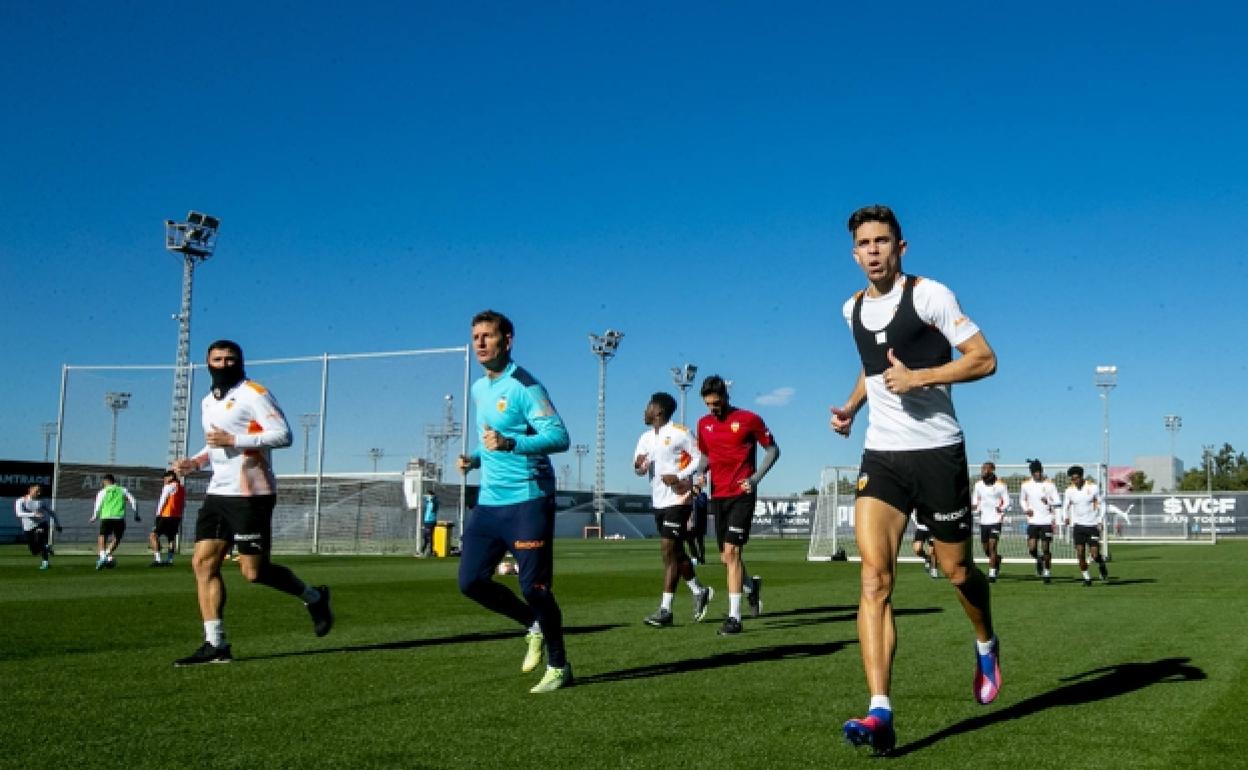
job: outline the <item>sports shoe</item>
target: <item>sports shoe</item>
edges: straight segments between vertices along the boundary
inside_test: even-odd
[[[115,559],[110,557],[107,560],[104,565],[106,569],[113,569],[116,567],[116,563]]]
[[[647,625],[654,627],[665,627],[673,625],[673,615],[671,611],[667,609],[660,608],[655,612],[645,618],[644,621]]]
[[[1092,584],[1092,580],[1089,578],[1083,578],[1082,580],[1082,584],[1086,587],[1090,587]]]
[[[574,679],[570,663],[560,668],[548,666],[545,673],[540,681],[530,689],[530,693],[540,693],[551,692],[571,685]]]
[[[174,667],[182,667],[213,663],[230,663],[233,659],[229,643],[217,647],[208,642],[204,642],[192,655],[174,661]]]
[[[738,618],[728,617],[717,632],[717,635],[723,636],[740,634],[743,629],[741,621]]]
[[[699,594],[694,597],[693,614],[693,618],[694,622],[701,622],[706,616],[710,602],[714,596],[714,591],[712,587],[706,586]]]
[[[163,562],[156,560],[152,561],[148,563],[148,568],[156,568],[164,566]]]
[[[752,576],[753,589],[748,595],[748,605],[751,612],[751,616],[756,618],[760,616],[762,611],[761,593],[762,585],[762,578],[757,575]]]
[[[521,669],[523,673],[529,673],[536,669],[538,665],[542,662],[544,647],[544,633],[531,631],[526,634],[527,651],[522,663]]]
[[[1045,574],[1042,578],[1042,582],[1047,585],[1051,584],[1052,580],[1051,575]]]
[[[314,624],[314,631],[317,637],[323,637],[329,633],[333,626],[334,620],[330,605],[330,589],[325,585],[315,587],[320,594],[320,598],[316,601],[306,605]]]
[[[42,560],[40,565],[39,570],[46,570],[50,568],[50,564],[48,560]]]
[[[1106,563],[1102,562],[1098,564],[1101,582],[1108,582],[1110,578],[1109,572]]]
[[[896,746],[896,735],[893,727],[891,711],[883,709],[872,709],[865,718],[847,720],[843,726],[843,734],[847,742],[854,746],[869,746],[875,755],[885,755]]]
[[[1001,684],[1000,658],[1000,644],[998,639],[993,637],[990,653],[982,655],[978,653],[978,648],[975,649],[976,664],[973,685],[974,696],[976,701],[981,704],[988,704],[995,700],[999,692]]]
[[[939,569],[934,563],[929,570],[929,576],[933,579],[938,579],[940,576]]]
[[[987,578],[989,583],[993,583],[997,582],[997,575],[992,572],[988,572]]]

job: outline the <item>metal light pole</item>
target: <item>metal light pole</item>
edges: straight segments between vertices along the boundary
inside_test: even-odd
[[[681,396],[680,409],[680,422],[687,425],[686,416],[686,395],[696,375],[698,369],[696,365],[690,363],[686,363],[681,367],[673,367],[671,370],[676,385],[680,391]]]
[[[308,472],[310,437],[310,432],[312,428],[317,427],[320,417],[319,413],[304,413],[300,415],[300,423],[303,430],[303,444],[302,473],[306,475]]]
[[[1094,384],[1100,392],[1103,403],[1103,435],[1102,458],[1102,482],[1101,486],[1102,494],[1108,495],[1110,491],[1109,484],[1110,429],[1109,414],[1109,393],[1116,387],[1118,369],[1117,365],[1100,365],[1095,368],[1094,375]]]
[[[44,440],[44,461],[48,462],[50,458],[50,448],[51,438],[57,434],[58,430],[58,423],[54,422],[45,422],[41,424],[41,429]]]
[[[997,448],[992,448],[987,450],[987,454],[988,460],[994,464],[998,461],[1000,454],[1000,450]]]
[[[110,392],[105,393],[105,405],[112,413],[112,422],[108,462],[110,466],[116,464],[116,451],[118,416],[121,411],[128,408],[132,394],[128,392]]]
[[[606,364],[616,354],[620,341],[624,334],[609,328],[603,335],[589,334],[591,352],[599,358],[599,375],[594,498],[595,523],[601,538],[603,519],[605,508],[605,409],[606,387]]]
[[[370,448],[367,453],[373,464],[373,472],[375,475],[378,471],[378,464],[384,455],[385,453],[383,448]]]
[[[578,462],[577,471],[578,489],[584,489],[582,467],[582,462],[584,458],[588,453],[589,449],[587,445],[583,444],[575,444],[574,449]]]
[[[181,256],[183,267],[183,275],[180,312],[172,317],[179,323],[178,340],[175,362],[168,457],[169,465],[182,456],[186,449],[189,426],[192,367],[189,361],[193,276],[196,264],[208,259],[214,251],[220,219],[191,210],[185,222],[165,221],[165,249]]]
[[[1176,447],[1176,438],[1182,426],[1182,418],[1178,415],[1165,415],[1163,419],[1165,428],[1170,434],[1170,461],[1172,481],[1170,491],[1176,490],[1178,485],[1179,473],[1177,468]]]
[[[1212,478],[1213,456],[1214,445],[1202,445],[1202,449],[1204,454],[1206,475],[1206,484],[1208,496],[1212,497]]]

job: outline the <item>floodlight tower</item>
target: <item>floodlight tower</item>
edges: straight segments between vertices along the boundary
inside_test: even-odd
[[[1172,481],[1170,488],[1171,492],[1178,488],[1179,474],[1176,464],[1176,438],[1182,426],[1182,418],[1178,415],[1165,415],[1163,419],[1165,428],[1170,434],[1170,461]]]
[[[577,457],[578,464],[577,469],[578,489],[583,489],[583,472],[582,462],[584,458],[588,453],[589,449],[587,445],[583,444],[575,444],[574,451]]]
[[[119,413],[128,408],[132,394],[128,392],[110,392],[105,393],[105,404],[112,414],[112,422],[108,462],[110,466],[116,464],[117,426]]]
[[[680,367],[673,367],[671,371],[673,375],[674,382],[680,391],[681,396],[680,409],[680,422],[687,425],[686,418],[686,395],[697,373],[698,367],[691,363],[687,363]]]
[[[613,358],[624,334],[609,328],[603,335],[589,334],[591,352],[599,358],[599,375],[594,496],[595,523],[601,536],[605,504],[605,409],[606,387],[606,366],[608,361]]]
[[[50,441],[58,432],[58,422],[45,422],[41,424],[41,429],[44,440],[44,461],[48,463],[50,452]]]
[[[1102,459],[1102,482],[1101,486],[1102,494],[1106,495],[1110,494],[1109,483],[1109,453],[1110,443],[1109,398],[1110,393],[1117,385],[1118,366],[1114,365],[1098,365],[1094,372],[1094,385],[1100,390],[1100,394],[1103,401],[1103,436]]]
[[[300,423],[303,430],[303,446],[302,471],[305,476],[308,472],[309,455],[310,433],[311,429],[318,426],[320,417],[319,413],[304,413],[300,415]]]
[[[186,222],[165,221],[165,249],[179,255],[183,264],[183,277],[180,312],[172,317],[179,323],[178,342],[175,363],[168,458],[170,465],[185,453],[189,427],[190,399],[192,368],[189,360],[193,277],[196,264],[210,258],[215,248],[220,219],[195,211],[189,211]]]
[[[454,398],[452,394],[445,394],[444,399],[444,415],[442,424],[427,424],[425,430],[427,442],[426,453],[427,468],[431,467],[436,468],[436,475],[432,476],[432,480],[441,481],[446,459],[446,450],[450,443],[462,436],[462,429],[460,423],[454,419]]]
[[[375,475],[378,471],[378,465],[380,460],[384,457],[385,453],[384,449],[380,448],[370,448],[367,453],[373,464],[373,472]]]

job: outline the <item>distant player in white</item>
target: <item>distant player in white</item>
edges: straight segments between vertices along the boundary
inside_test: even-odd
[[[700,456],[695,439],[686,427],[670,420],[676,409],[676,401],[669,393],[659,392],[652,395],[644,411],[643,420],[649,428],[640,436],[634,454],[634,470],[637,475],[648,476],[651,484],[652,506],[660,539],[664,570],[663,588],[659,610],[644,619],[646,624],[656,627],[670,626],[673,622],[672,606],[678,577],[685,581],[693,596],[693,621],[698,622],[704,619],[714,590],[700,585],[692,562],[685,549],[687,534],[686,528],[691,516],[693,503],[692,478],[698,468]]]
[[[988,581],[995,582],[999,574],[1001,559],[999,552],[999,542],[1005,518],[1004,514],[1012,508],[1010,494],[1004,482],[1000,481],[995,474],[995,462],[984,462],[981,467],[981,479],[975,483],[972,493],[972,506],[979,515],[981,544],[989,563]]]
[[[939,578],[939,570],[932,553],[926,549],[933,541],[931,533],[928,527],[918,522],[916,511],[911,511],[910,518],[913,529],[912,542],[912,553],[922,559],[924,569],[933,580]]]
[[[1060,496],[1053,482],[1044,476],[1043,467],[1039,460],[1030,460],[1029,467],[1032,477],[1020,486],[1019,505],[1028,521],[1027,536],[1028,553],[1036,560],[1036,573],[1046,584],[1051,583],[1051,545],[1057,521],[1053,511],[1061,505]]]
[[[1087,550],[1091,551],[1092,559],[1097,563],[1102,581],[1107,581],[1109,577],[1107,566],[1100,550],[1100,539],[1103,529],[1103,513],[1097,484],[1085,480],[1083,467],[1075,465],[1069,468],[1067,474],[1070,484],[1063,494],[1063,509],[1067,525],[1073,525],[1073,539],[1084,586],[1091,586],[1092,582],[1088,569]]]

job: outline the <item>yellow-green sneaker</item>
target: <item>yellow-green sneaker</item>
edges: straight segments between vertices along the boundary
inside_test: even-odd
[[[540,632],[530,631],[525,637],[527,645],[527,651],[523,661],[521,669],[523,673],[529,673],[535,670],[542,661],[543,657],[544,643],[544,635]]]
[[[571,685],[573,681],[572,667],[570,663],[560,668],[548,666],[542,679],[530,689],[530,693],[541,693],[550,692]]]

